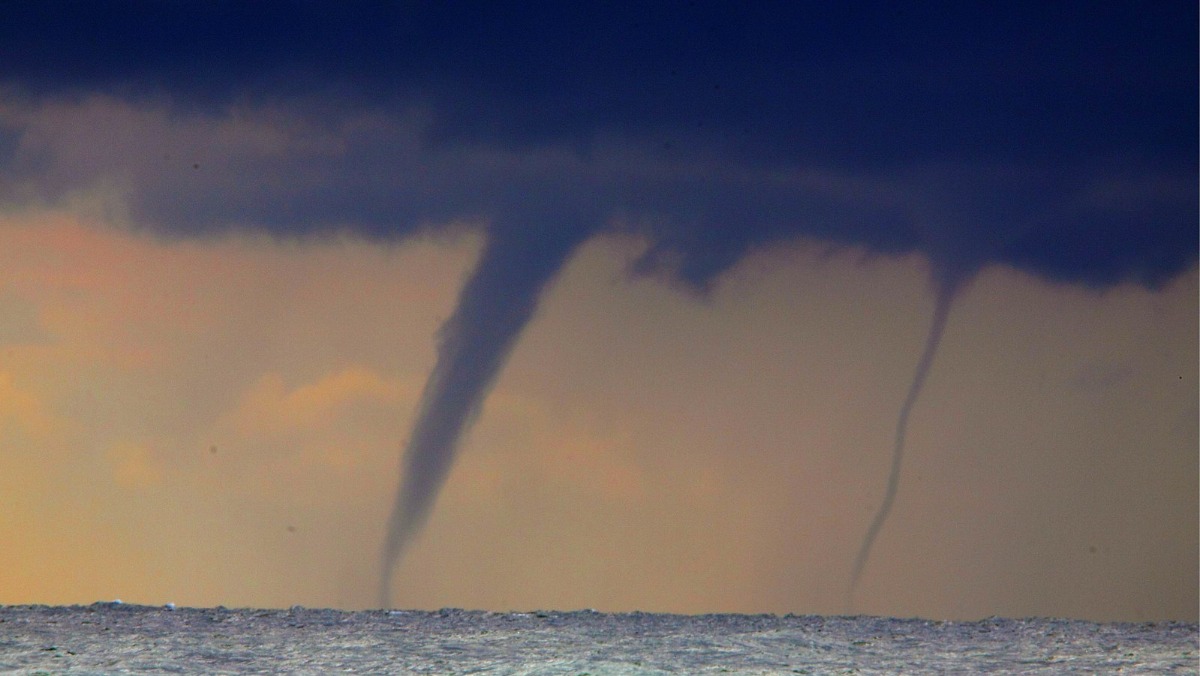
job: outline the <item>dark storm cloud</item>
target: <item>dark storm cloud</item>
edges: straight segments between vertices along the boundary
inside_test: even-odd
[[[241,3],[10,3],[0,13],[0,76],[12,101],[76,100],[94,93],[218,117],[232,108],[282,106],[322,121],[365,110],[392,119],[418,109],[426,115],[415,139],[358,129],[324,129],[351,147],[339,156],[291,154],[243,168],[201,162],[200,170],[226,172],[224,185],[194,175],[140,182],[130,199],[136,218],[185,231],[243,222],[292,233],[351,223],[379,237],[405,231],[410,223],[470,215],[488,219],[517,202],[550,200],[569,213],[582,209],[636,218],[655,244],[642,267],[670,261],[684,280],[703,285],[752,247],[799,235],[886,253],[941,249],[936,256],[959,256],[945,241],[985,239],[991,250],[970,252],[964,265],[1009,264],[1054,279],[1103,286],[1126,278],[1155,284],[1189,266],[1196,256],[1196,9],[1193,3],[1013,4],[982,10],[958,6],[907,8],[871,3],[814,9],[789,3],[733,10],[724,4],[696,2],[637,7],[547,4],[522,6],[283,2]],[[910,205],[878,204],[846,208],[864,196],[762,184],[753,172],[805,172],[817,168],[905,193],[940,192],[951,206],[939,226],[915,223]],[[639,166],[600,166],[596,160],[613,138],[636,150],[657,176],[639,175]],[[747,170],[732,183],[695,173],[702,164]],[[547,147],[566,154],[567,172],[537,157]],[[480,153],[505,153],[507,166],[478,167]],[[2,144],[12,179],[13,131]],[[219,206],[201,192],[216,188],[224,195]],[[169,206],[179,188],[191,202]]]
[[[519,9],[481,4],[260,2],[256,3],[47,2],[14,4],[4,9],[4,69],[34,92],[116,90],[139,94],[167,90],[217,102],[252,96],[286,96],[316,86],[364,101],[386,102],[417,94],[438,99],[448,135],[471,135],[491,141],[586,137],[597,127],[675,128],[683,124],[719,126],[723,137],[768,141],[781,158],[802,154],[838,162],[920,159],[961,155],[966,145],[1012,156],[1129,145],[1157,152],[1174,149],[1179,133],[1195,135],[1187,119],[1166,110],[1194,108],[1194,7],[1185,2],[1159,3],[1151,12],[1139,3],[1055,3],[1010,3],[983,11],[951,4],[900,9],[887,3],[849,3],[823,9],[771,2],[733,10],[723,3],[661,3],[651,8],[604,3],[587,6],[529,2]]]

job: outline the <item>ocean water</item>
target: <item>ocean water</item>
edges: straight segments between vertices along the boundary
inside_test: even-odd
[[[27,674],[260,674],[264,673],[527,674],[739,674],[1100,673],[1195,674],[1200,672],[1200,633],[1193,623],[1102,623],[1054,619],[989,619],[965,623],[861,616],[683,615],[583,611],[498,613],[452,609],[437,611],[359,611],[148,607],[114,602],[80,606],[0,606],[0,672]]]

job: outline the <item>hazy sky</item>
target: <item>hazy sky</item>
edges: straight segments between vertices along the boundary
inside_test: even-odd
[[[389,594],[397,607],[840,613],[860,543],[884,496],[898,415],[928,333],[938,286],[953,288],[946,332],[911,417],[894,508],[876,541],[856,594],[855,612],[956,618],[1043,615],[1106,619],[1196,619],[1198,563],[1197,9],[1194,4],[1008,4],[996,11],[904,9],[872,3],[814,11],[789,5],[733,11],[705,3],[636,7],[379,9],[375,4],[43,3],[0,9],[0,542],[0,603],[124,601],[202,605],[378,606],[380,553],[396,499],[412,518]]]

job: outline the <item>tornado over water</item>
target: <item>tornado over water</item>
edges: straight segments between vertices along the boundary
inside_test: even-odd
[[[929,332],[911,383],[900,409],[896,425],[892,456],[884,497],[864,537],[854,563],[850,584],[847,594],[847,606],[851,608],[854,593],[869,558],[874,542],[891,512],[897,493],[909,418],[931,368],[946,325],[953,298],[958,287],[957,281],[945,279],[938,282],[936,302]]]
[[[341,493],[391,513],[364,538],[339,528],[334,541],[305,540],[314,551],[348,551],[360,588],[335,597],[391,605],[393,574],[431,514],[465,436],[545,290],[581,242],[615,236],[631,254],[630,273],[705,295],[741,265],[811,265],[807,252],[909,268],[927,261],[934,269],[932,322],[898,413],[886,486],[853,563],[825,538],[805,545],[840,558],[831,600],[818,561],[764,542],[770,565],[805,567],[768,595],[729,583],[716,595],[679,588],[695,603],[781,604],[805,613],[820,603],[851,601],[898,494],[908,424],[933,364],[953,301],[969,275],[993,269],[996,294],[1020,288],[1071,308],[1118,288],[1104,312],[1130,313],[1194,282],[1200,253],[1196,1],[1051,3],[956,3],[934,11],[841,3],[676,3],[655,13],[630,5],[483,3],[468,15],[444,3],[176,2],[0,2],[0,240],[33,248],[0,274],[0,316],[17,300],[37,311],[0,322],[0,460],[61,466],[104,458],[117,480],[103,490],[133,490],[145,482],[205,490],[211,479],[184,451],[197,441],[280,449],[244,457],[282,482],[310,478],[309,457],[353,456],[355,468],[392,460],[397,440],[330,416],[292,416],[290,388],[336,381],[348,367],[384,382],[400,375],[394,349],[345,326],[295,337],[293,320],[339,321],[351,286],[339,278],[308,300],[274,274],[241,272],[304,264],[310,255],[362,256],[467,232],[482,237],[483,249],[437,339],[437,355],[402,449],[396,493],[375,494],[354,469],[337,476]],[[1085,416],[1151,405],[1115,394],[1143,387],[1182,412],[1153,448],[1115,438],[1112,458],[1142,453],[1191,470],[1195,445],[1194,341],[1155,352],[1170,379],[1143,372],[1099,340],[1118,336],[1106,328],[1077,347],[1048,385],[1079,395],[1044,422],[1075,430]],[[1098,515],[1066,505],[1056,532],[1082,525],[1070,552],[1027,554],[1054,571],[1042,581],[1057,586],[1062,561],[1116,566],[1090,538],[1110,537],[1135,552],[1141,532],[1107,533]],[[1144,563],[1172,580],[1157,597],[1195,597],[1195,548],[1178,539]],[[777,327],[735,293],[724,295],[711,324],[748,332]],[[1194,496],[1168,481],[1179,469],[1144,476],[1176,492],[1169,516],[1192,538]],[[379,396],[347,387],[312,397],[330,410],[380,404]],[[1093,449],[1084,440],[1052,438],[1045,449],[1064,472]],[[835,271],[821,263],[803,276],[839,310],[845,289],[818,284]],[[23,515],[30,571],[36,579],[43,523]],[[105,273],[85,278],[41,243],[101,263]],[[777,498],[729,481],[728,500],[765,507]],[[269,502],[281,498],[251,478],[219,487]],[[666,414],[680,392],[623,392]],[[419,303],[400,285],[380,285],[378,303]],[[604,566],[593,593],[604,604],[620,567]],[[1092,607],[1082,579],[1059,609]],[[260,585],[306,598],[321,591],[299,576],[295,587]],[[883,611],[896,585],[879,585],[870,602]],[[297,575],[322,570],[280,549]],[[89,392],[108,385],[110,368],[120,386],[101,402]],[[835,435],[822,448],[832,454],[857,442]],[[636,603],[685,603],[657,590]],[[1112,601],[1111,616],[1127,616],[1139,603]],[[677,324],[647,316],[647,336]],[[97,318],[66,322],[85,301]],[[179,313],[167,280],[178,274],[181,282]],[[1112,384],[1083,375],[1133,372]],[[726,457],[695,457],[697,473]],[[47,502],[46,519],[75,513]],[[93,372],[100,386],[60,375]],[[122,484],[125,465],[138,468],[133,487]],[[845,331],[825,315],[801,319]],[[258,384],[285,383],[260,401]],[[89,443],[67,442],[76,422]],[[637,458],[659,443],[638,438]],[[109,420],[109,411],[127,416],[129,429]],[[291,458],[296,474],[273,473]],[[1154,334],[1179,340],[1166,323]],[[269,353],[276,339],[296,346]],[[828,481],[806,472],[796,482]],[[891,267],[870,272],[890,281]]]
[[[379,600],[382,608],[391,605],[391,575],[407,547],[426,520],[453,463],[460,439],[479,413],[485,397],[523,329],[535,313],[542,289],[558,273],[578,240],[566,231],[514,231],[493,227],[477,266],[461,291],[455,312],[440,329],[437,362],[424,388],[415,423],[404,453],[401,481],[387,528],[382,552]]]

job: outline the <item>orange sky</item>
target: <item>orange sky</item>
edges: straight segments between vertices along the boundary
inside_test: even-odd
[[[406,434],[434,356],[435,336],[479,247],[474,235],[389,246],[346,240],[280,243],[247,235],[170,243],[105,225],[79,207],[74,212],[25,210],[0,216],[0,480],[0,603],[85,603],[101,599],[211,606],[370,606],[375,594],[379,548]],[[423,534],[395,578],[398,607],[841,613],[854,554],[883,493],[894,425],[933,310],[923,260],[831,256],[805,245],[749,257],[704,300],[624,272],[639,243],[604,238],[587,245],[550,291],[487,402]],[[988,269],[957,298],[933,372],[913,415],[898,500],[861,581],[858,612],[957,618],[1045,615],[1106,619],[1197,619],[1197,273],[1193,270],[1156,294],[1129,285],[1098,294],[1075,287],[1054,287],[1008,270]]]

